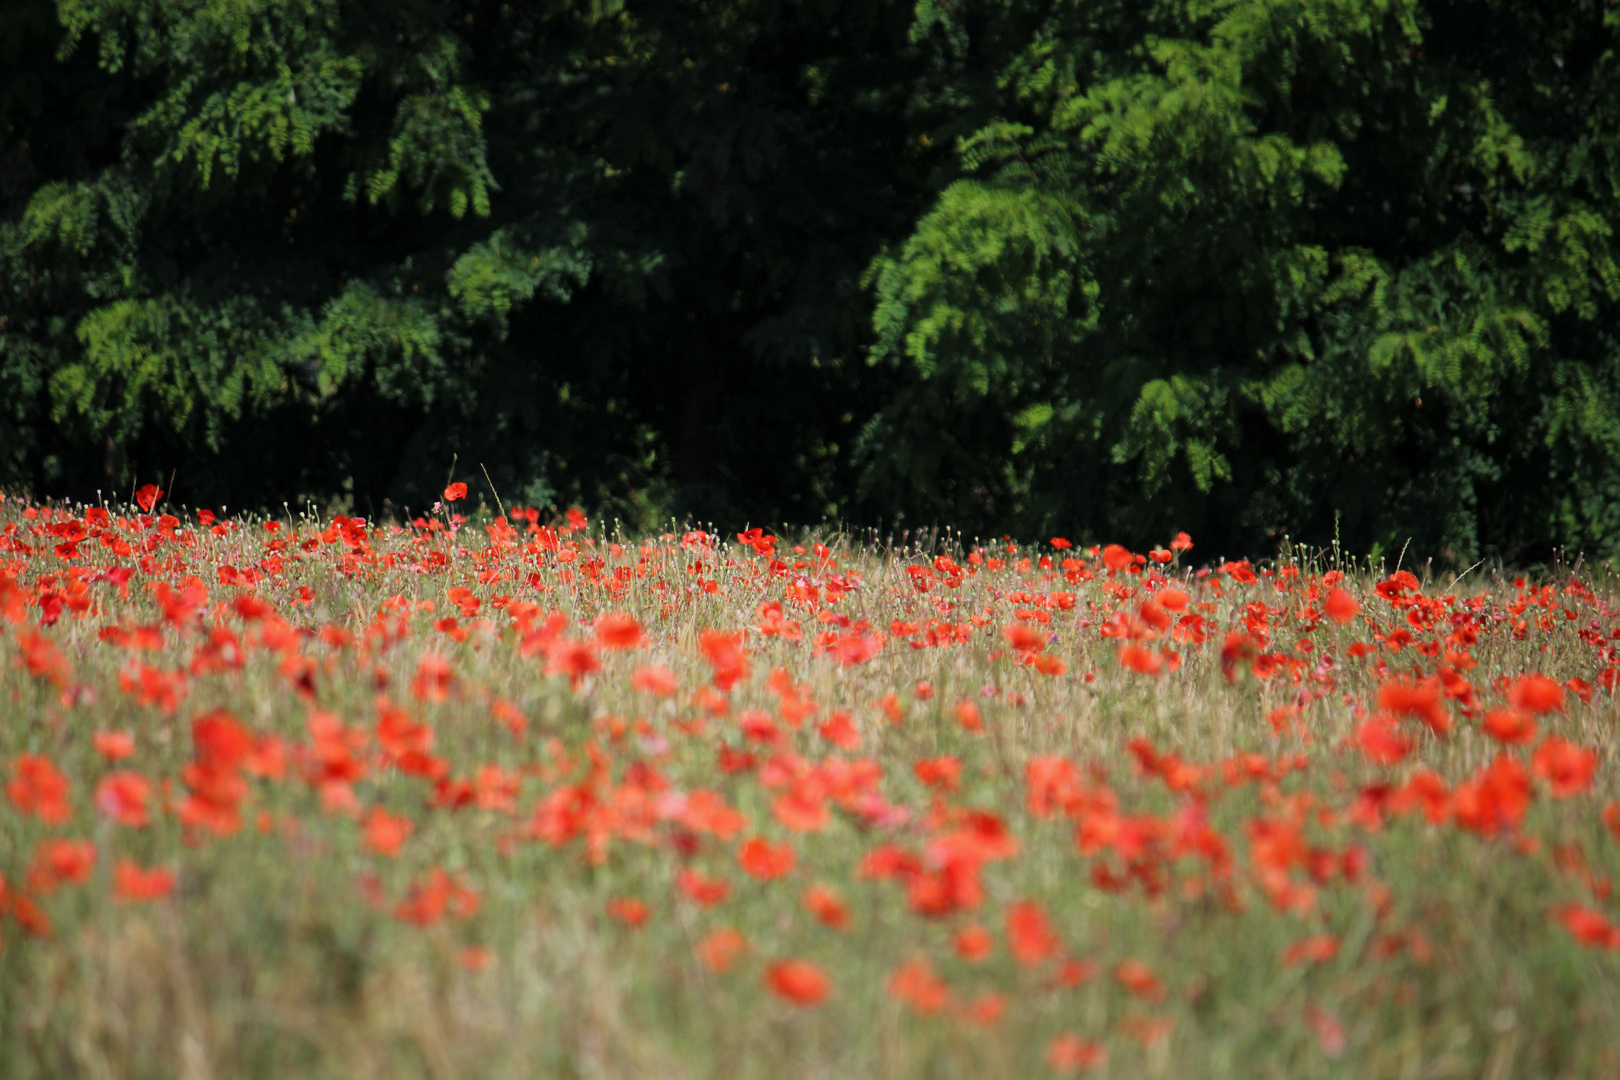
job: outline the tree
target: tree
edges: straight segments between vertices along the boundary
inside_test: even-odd
[[[959,144],[966,175],[947,188],[910,237],[874,263],[876,361],[911,377],[863,433],[863,494],[870,506],[900,505],[914,518],[1156,541],[1181,527],[1228,551],[1262,551],[1284,533],[1321,543],[1338,536],[1353,550],[1389,550],[1410,536],[1421,550],[1468,561],[1483,553],[1542,558],[1553,545],[1611,551],[1620,540],[1620,358],[1614,334],[1620,289],[1612,226],[1620,216],[1620,92],[1614,47],[1620,15],[1595,1],[1558,5],[1358,0],[1056,4],[1003,69],[999,116]],[[959,19],[942,5],[922,15],[936,33],[961,35]]]
[[[931,154],[916,138],[942,63],[909,39],[909,6],[850,2],[566,3],[197,2],[100,0],[29,1],[8,10],[4,41],[30,60],[12,77],[5,106],[7,144],[29,177],[0,224],[1,370],[16,414],[0,481],[78,495],[178,473],[179,494],[194,502],[250,505],[348,491],[361,504],[423,502],[453,460],[485,463],[503,493],[522,502],[574,497],[632,516],[667,509],[805,520],[838,511],[849,468],[841,448],[889,377],[862,365],[869,305],[857,279],[883,240],[901,237],[926,200]]]

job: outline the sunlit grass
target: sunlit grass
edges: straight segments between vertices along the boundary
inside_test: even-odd
[[[9,801],[0,806],[0,1076],[1006,1076],[1595,1076],[1620,1069],[1616,946],[1615,620],[1605,594],[1574,575],[1423,581],[1302,561],[1206,566],[1185,543],[1156,550],[878,545],[837,535],[607,537],[580,516],[550,524],[534,514],[377,527],[346,519],[212,522],[148,511],[0,505],[0,759]]]

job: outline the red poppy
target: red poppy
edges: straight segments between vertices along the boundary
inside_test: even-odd
[[[1054,1037],[1048,1045],[1046,1058],[1049,1069],[1058,1074],[1071,1074],[1103,1065],[1107,1059],[1107,1049],[1103,1044],[1085,1039],[1075,1033],[1063,1032]]]
[[[21,754],[13,765],[13,776],[7,787],[7,794],[11,802],[22,812],[34,814],[47,824],[60,824],[72,819],[72,810],[67,801],[69,782],[49,758],[37,755]]]
[[[1038,964],[1056,954],[1062,943],[1048,921],[1043,909],[1033,901],[1021,901],[1008,906],[1006,917],[1006,933],[1011,951],[1018,963],[1028,966]]]
[[[1602,914],[1583,905],[1571,904],[1554,910],[1553,916],[1582,944],[1591,947],[1598,947],[1611,950],[1620,949],[1620,929]]]
[[[133,735],[126,731],[102,731],[95,734],[92,741],[95,750],[109,761],[115,762],[125,760],[134,754],[135,742]]]
[[[638,899],[630,898],[610,898],[606,905],[607,912],[612,917],[632,928],[638,928],[645,924],[649,915],[648,909],[645,903]]]
[[[946,983],[935,973],[926,958],[918,956],[906,961],[891,974],[887,988],[889,995],[897,1000],[907,1004],[920,1015],[930,1015],[941,1010],[949,998],[949,989]]]
[[[802,899],[804,906],[823,924],[834,930],[843,931],[848,929],[851,921],[848,910],[839,894],[828,886],[818,883],[812,885],[805,890]]]
[[[1002,634],[1004,639],[1011,648],[1023,652],[1043,649],[1047,643],[1049,635],[1022,622],[1015,622],[1003,628]]]
[[[1473,779],[1457,787],[1452,796],[1452,807],[1455,818],[1463,827],[1486,836],[1493,836],[1504,830],[1516,830],[1522,822],[1531,800],[1530,777],[1516,758],[1504,754],[1498,756],[1489,766]]]
[[[768,984],[777,995],[794,1005],[810,1007],[818,1005],[826,999],[830,992],[831,981],[820,968],[807,960],[792,958],[770,965],[766,973]]]
[[[1132,565],[1135,561],[1131,551],[1118,544],[1109,544],[1104,547],[1101,553],[1103,563],[1111,573],[1123,570]]]
[[[739,849],[738,860],[745,872],[762,881],[767,881],[784,875],[791,871],[796,863],[796,851],[788,844],[772,845],[762,838],[756,837],[744,842]]]
[[[1126,959],[1116,966],[1114,973],[1115,980],[1133,994],[1146,1000],[1154,1002],[1161,1001],[1165,996],[1165,988],[1149,966],[1143,962],[1135,959]]]
[[[28,877],[28,888],[43,895],[51,895],[61,884],[82,884],[88,880],[96,859],[95,845],[89,840],[48,839],[41,842],[36,851]]]
[[[566,674],[569,679],[571,688],[577,691],[586,676],[600,669],[600,663],[593,643],[562,638],[553,641],[546,650],[547,660],[545,671],[547,675]]]
[[[632,676],[632,685],[636,690],[660,697],[670,697],[678,691],[678,680],[672,671],[663,666],[646,666],[636,669]]]
[[[1145,675],[1156,676],[1163,674],[1164,665],[1160,654],[1139,644],[1131,643],[1119,646],[1116,654],[1119,664],[1126,669]]]
[[[1158,605],[1170,612],[1180,612],[1185,611],[1190,601],[1190,595],[1184,590],[1174,586],[1166,586],[1157,593],[1155,599]]]
[[[747,948],[747,942],[743,935],[732,927],[721,927],[710,932],[697,946],[698,955],[710,969],[718,973],[722,973],[729,969],[736,957]]]
[[[1564,709],[1565,689],[1551,678],[1536,672],[1519,677],[1511,685],[1508,696],[1514,706],[1534,714],[1540,714]]]
[[[1239,667],[1252,667],[1259,654],[1259,647],[1253,638],[1238,629],[1228,633],[1222,645],[1220,663],[1223,675],[1229,683],[1234,681]]]
[[[119,824],[134,827],[144,827],[150,822],[147,806],[151,791],[151,782],[144,775],[130,771],[115,771],[104,776],[98,784],[94,797],[94,803],[98,811]]]
[[[1349,592],[1338,586],[1333,586],[1328,589],[1322,600],[1322,611],[1330,618],[1341,625],[1351,621],[1360,613],[1360,604]]]
[[[1320,934],[1303,938],[1290,945],[1284,953],[1284,963],[1290,965],[1306,961],[1314,963],[1325,963],[1336,957],[1339,950],[1339,938],[1330,934]]]
[[[136,504],[142,511],[150,513],[157,502],[166,493],[152,484],[145,484],[138,489],[135,495]]]
[[[449,692],[453,679],[453,670],[448,660],[434,652],[422,656],[418,663],[417,670],[411,686],[413,695],[417,700],[435,703],[443,703],[448,700]]]
[[[404,842],[414,831],[414,823],[409,817],[389,815],[380,805],[372,808],[365,821],[363,831],[365,844],[371,851],[386,857],[393,857],[397,855]]]
[[[1597,756],[1594,751],[1577,746],[1560,736],[1553,735],[1543,741],[1532,756],[1532,770],[1535,775],[1547,781],[1555,798],[1568,798],[1587,789],[1597,766]]]
[[[856,750],[860,744],[860,735],[854,725],[852,717],[848,713],[841,711],[834,711],[827,720],[817,726],[818,731],[823,739],[843,750]]]
[[[701,907],[708,908],[722,902],[729,896],[730,883],[724,879],[710,878],[690,869],[683,869],[676,874],[676,887]]]
[[[448,485],[442,493],[444,502],[454,502],[462,500],[467,496],[468,490],[467,485],[463,482],[455,482]]]
[[[160,899],[170,894],[175,886],[175,876],[172,872],[161,869],[146,870],[129,860],[120,860],[114,868],[114,896],[122,902],[140,902]]]
[[[599,617],[596,621],[595,626],[597,647],[610,651],[632,649],[637,647],[643,642],[643,628],[633,617],[622,613],[610,612]]]
[[[1511,745],[1524,745],[1534,740],[1537,729],[1534,721],[1528,712],[1513,707],[1487,711],[1481,726],[1490,736],[1503,743]]]
[[[749,667],[742,643],[743,634],[712,631],[702,631],[699,638],[700,648],[713,669],[713,682],[721,691],[728,691],[739,681],[747,676]]]
[[[1398,680],[1385,683],[1379,690],[1377,698],[1380,708],[1394,715],[1419,719],[1437,734],[1446,736],[1451,728],[1451,718],[1444,706],[1442,688],[1437,680],[1430,679],[1418,685]]]
[[[962,770],[962,765],[959,759],[949,756],[933,759],[925,759],[914,763],[913,769],[915,774],[926,786],[939,788],[944,791],[954,791],[958,786]]]

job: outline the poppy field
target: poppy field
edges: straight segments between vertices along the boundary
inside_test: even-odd
[[[397,523],[308,515],[245,518],[171,506],[150,486],[128,506],[0,505],[0,1077],[1217,1077],[1617,1076],[1620,1064],[1620,787],[1615,778],[1620,629],[1613,578],[1566,567],[1526,576],[1357,565],[1321,553],[1227,562],[1182,533],[1140,553],[1116,544],[862,541],[837,532],[620,535],[579,513],[480,505],[453,483],[430,514]]]

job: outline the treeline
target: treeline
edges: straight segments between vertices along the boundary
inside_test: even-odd
[[[671,513],[737,526],[837,521],[1155,543],[1184,528],[1210,551],[1265,553],[1283,536],[1360,551],[1412,547],[1451,561],[1544,559],[1557,547],[1605,557],[1620,549],[1620,60],[1620,13],[1599,0],[592,0],[11,0],[0,6],[0,485],[81,498],[154,480],[195,506],[346,500],[364,514],[431,502],[456,455],[461,479],[489,478],[509,503],[585,505],[640,525]]]

